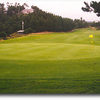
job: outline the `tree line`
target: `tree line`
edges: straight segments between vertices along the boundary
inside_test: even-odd
[[[87,27],[88,25],[88,23],[84,20],[81,18],[82,19],[77,19],[73,20],[69,18],[63,18],[60,16],[54,15],[54,14],[43,11],[36,6],[31,5],[31,10],[32,8],[34,12],[28,14],[24,14],[23,15],[22,10],[27,9],[25,8],[29,6],[25,3],[22,5],[18,3],[12,4],[13,3],[8,3],[6,4],[0,3],[0,37],[4,37],[2,38],[6,39],[6,37],[15,32],[16,32],[21,29],[21,22],[24,21],[25,25],[25,34],[31,33],[34,32],[40,32],[44,31],[57,32],[64,32],[72,30],[76,28],[80,28]]]

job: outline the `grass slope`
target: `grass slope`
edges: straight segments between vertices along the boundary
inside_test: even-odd
[[[100,31],[96,30],[93,30],[89,28],[85,28],[87,29],[80,29],[73,31],[75,32],[63,33],[41,34],[32,34],[28,36],[21,37],[3,41],[4,42],[0,42],[0,92],[1,94],[5,93],[5,94],[9,93],[16,94],[34,94],[49,94],[47,93],[56,94],[61,94],[65,93],[70,94],[99,94],[100,92],[100,85],[99,87],[100,81],[100,40],[99,35],[100,37]],[[94,44],[92,45],[90,44],[89,35],[90,33],[94,34]]]

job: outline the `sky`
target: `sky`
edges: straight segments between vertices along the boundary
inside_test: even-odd
[[[78,19],[80,19],[82,17],[84,20],[89,21],[100,21],[100,18],[97,17],[96,14],[92,13],[84,12],[80,9],[85,6],[84,3],[84,1],[88,2],[88,3],[92,1],[94,0],[1,0],[3,1],[0,1],[0,3],[6,3],[8,2],[13,3],[17,2],[21,4],[26,3],[30,6],[32,5],[37,6],[41,9],[47,12],[48,12],[61,16],[65,18]],[[100,1],[100,0],[95,0],[93,1]]]

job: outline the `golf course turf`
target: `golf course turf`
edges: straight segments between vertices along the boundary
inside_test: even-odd
[[[84,28],[82,29],[78,29],[71,32],[54,33],[44,34],[31,34],[27,36],[20,37],[2,41],[0,43],[0,94],[100,94],[100,30],[97,30],[89,28]],[[89,34],[93,34],[94,38],[93,39],[89,39]]]

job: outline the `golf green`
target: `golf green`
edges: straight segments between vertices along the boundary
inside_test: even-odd
[[[100,30],[94,30],[90,28],[84,28],[82,29],[78,29],[71,32],[54,33],[44,34],[30,34],[30,35],[12,39],[6,40],[0,42],[0,94],[100,94]],[[89,39],[89,35],[93,34],[93,39]]]

